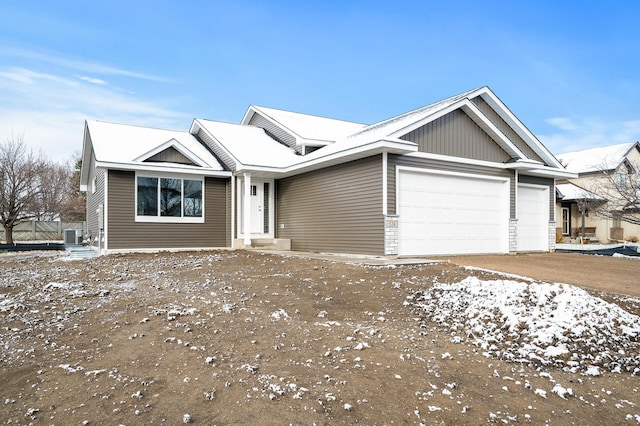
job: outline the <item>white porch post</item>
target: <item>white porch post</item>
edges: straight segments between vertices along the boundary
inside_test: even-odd
[[[243,218],[244,238],[243,242],[244,246],[251,247],[251,172],[244,172],[244,186],[243,209]]]

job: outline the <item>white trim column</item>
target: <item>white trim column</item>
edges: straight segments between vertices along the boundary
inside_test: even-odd
[[[251,246],[251,179],[251,172],[245,172],[243,176],[244,178],[244,186],[243,209],[243,225],[244,237],[243,242],[244,246],[249,247]]]
[[[237,234],[236,223],[236,192],[237,190],[236,177],[232,175],[230,179],[231,185],[230,198],[231,196],[231,219],[230,217],[231,225],[231,234],[230,238],[232,247],[234,246],[234,242]]]
[[[382,212],[385,217],[388,213],[388,193],[387,195],[388,189],[388,175],[387,171],[388,163],[388,153],[383,151],[382,156],[382,197],[383,195],[382,202]]]

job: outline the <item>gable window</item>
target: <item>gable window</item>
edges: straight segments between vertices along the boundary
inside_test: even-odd
[[[203,222],[203,179],[187,179],[172,177],[137,176],[136,181],[136,221],[179,222]]]

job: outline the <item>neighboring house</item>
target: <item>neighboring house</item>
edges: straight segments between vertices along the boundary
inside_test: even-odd
[[[589,212],[589,205],[606,203],[598,188],[608,182],[605,173],[618,179],[626,179],[627,175],[637,173],[636,167],[640,164],[640,143],[636,142],[628,143],[590,149],[555,155],[568,171],[577,174],[577,177],[557,183],[557,190],[556,215],[558,219],[558,234],[570,239],[580,236],[582,229],[582,221],[581,206],[586,206],[585,219],[585,227],[589,228],[588,233],[595,236],[595,240],[600,242],[619,241],[629,237],[640,237],[640,226],[631,224],[617,220],[603,218]]]
[[[597,232],[598,230],[602,231],[603,227],[599,227],[593,222],[599,219],[595,216],[590,214],[590,208],[600,205],[606,201],[596,194],[569,182],[564,181],[560,181],[556,185],[556,216],[558,220],[556,234],[563,242],[569,243],[576,240],[580,237],[583,238],[580,242],[601,242]]]
[[[240,124],[231,124],[195,118],[188,133],[86,121],[81,186],[87,193],[88,228],[93,242],[105,252],[226,247],[239,248],[267,244],[295,250],[398,256],[547,251],[555,247],[555,179],[573,177],[487,86],[370,125],[348,122],[250,105]]]

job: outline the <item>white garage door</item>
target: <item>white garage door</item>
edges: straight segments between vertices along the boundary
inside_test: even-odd
[[[409,170],[400,170],[398,174],[399,256],[416,255],[472,254],[481,253],[508,253],[509,205],[509,180],[505,179],[463,174],[437,173]]]
[[[517,209],[518,226],[517,235],[517,251],[547,251],[549,248],[548,225],[549,227],[549,187],[522,184],[518,186]]]

